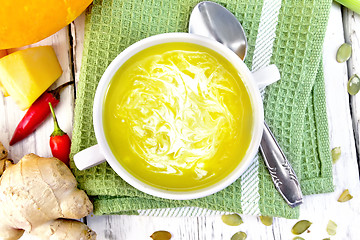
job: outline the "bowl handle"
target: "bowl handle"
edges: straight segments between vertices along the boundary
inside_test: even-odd
[[[76,166],[79,170],[82,170],[90,168],[106,161],[104,155],[103,155],[99,145],[95,145],[81,151],[74,155],[74,162]]]

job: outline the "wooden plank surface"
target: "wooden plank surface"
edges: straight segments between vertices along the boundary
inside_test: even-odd
[[[85,12],[84,12],[73,22],[71,24],[71,29],[72,45],[73,61],[75,82],[78,83],[79,79],[80,71],[81,67],[82,53],[84,46],[84,34],[85,28],[84,30],[85,22]]]
[[[359,43],[359,16],[346,11],[343,17],[339,5],[333,4],[324,46],[324,64],[331,147],[340,146],[342,150],[342,157],[334,166],[334,177],[335,193],[307,196],[302,206],[300,219],[306,219],[313,222],[309,233],[304,233],[301,237],[308,239],[321,239],[329,237],[326,231],[326,225],[330,219],[338,224],[337,234],[330,239],[358,239],[360,235],[358,224],[360,217],[360,185],[356,150],[355,146],[359,147],[359,140],[355,145],[355,137],[359,137],[359,95],[352,98],[350,110],[349,97],[346,91],[348,74],[359,73],[359,60],[360,56]],[[260,223],[257,217],[242,215],[244,223],[237,227],[230,227],[222,223],[220,216],[174,218],[134,216],[120,216],[87,216],[87,224],[98,233],[98,239],[110,239],[125,240],[150,239],[149,237],[155,230],[167,230],[173,234],[172,240],[191,240],[200,239],[209,240],[230,239],[233,234],[238,231],[245,231],[248,235],[248,239],[293,239],[290,229],[299,220],[274,219],[274,225],[266,227]],[[14,146],[9,148],[8,143],[17,124],[25,113],[20,111],[10,98],[4,99],[0,93],[0,140],[10,151],[10,157],[17,160],[24,154],[32,152],[42,156],[51,156],[48,141],[53,128],[52,122],[50,118],[29,138]],[[84,23],[84,14],[70,26],[73,45],[70,49],[69,27],[64,28],[61,31],[36,45],[53,45],[64,72],[61,78],[57,81],[56,86],[73,79],[71,69],[74,68],[75,79],[78,80],[83,45]],[[74,100],[74,92],[72,87],[68,87],[61,94],[61,102],[55,110],[61,127],[71,135],[72,127]],[[353,56],[348,63],[340,64],[335,61],[335,55],[338,47],[345,41],[344,34],[347,41],[351,41],[353,45]],[[345,188],[349,189],[354,198],[346,203],[337,203],[337,198]],[[347,26],[344,32],[342,19]],[[23,239],[30,239],[26,235]],[[70,63],[73,58],[74,64]]]
[[[356,74],[360,77],[360,16],[357,14],[351,11],[346,8],[343,8],[343,15],[344,31],[345,41],[352,45],[352,56],[347,63],[348,63],[348,75],[349,77]],[[360,94],[350,97],[350,101],[351,110],[353,121],[354,134],[356,143],[358,162],[360,165],[360,160],[359,156],[360,150]]]

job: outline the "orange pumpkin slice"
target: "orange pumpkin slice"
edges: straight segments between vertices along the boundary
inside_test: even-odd
[[[0,49],[5,49],[21,47],[27,45],[37,42],[55,33],[70,23],[82,13],[93,0],[9,0],[0,0]]]

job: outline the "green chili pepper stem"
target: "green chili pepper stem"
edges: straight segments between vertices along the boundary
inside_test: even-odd
[[[71,81],[67,82],[63,84],[55,89],[48,92],[50,93],[57,99],[61,98],[60,97],[60,93],[62,90],[64,88],[69,85],[71,85],[75,83],[75,81]]]
[[[62,131],[59,126],[58,123],[54,110],[51,103],[49,101],[49,106],[53,117],[54,125],[54,130],[52,134],[51,133],[51,137],[58,136],[62,136],[66,133]]]

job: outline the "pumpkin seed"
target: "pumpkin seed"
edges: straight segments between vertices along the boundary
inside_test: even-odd
[[[332,157],[332,161],[334,165],[339,158],[340,158],[341,154],[341,149],[340,147],[336,147],[332,149],[331,151]]]
[[[294,240],[306,240],[304,238],[297,236],[292,239]]]
[[[334,235],[336,234],[337,224],[331,220],[329,220],[328,224],[326,229],[328,234],[333,236]]]
[[[330,240],[330,238],[325,238],[322,240]]]
[[[236,214],[228,214],[226,215],[222,215],[222,217],[221,218],[224,223],[230,226],[238,226],[243,223],[243,221],[240,215]]]
[[[244,232],[238,231],[240,232],[236,232],[231,238],[231,240],[245,240],[247,238],[247,234]]]
[[[340,196],[338,200],[338,202],[345,202],[351,200],[353,197],[349,192],[348,188],[347,190],[346,188]]]
[[[351,95],[355,95],[359,92],[360,88],[360,79],[358,75],[356,74],[355,74],[351,76],[349,80],[347,85],[348,93]]]
[[[342,63],[348,60],[351,56],[352,52],[352,48],[350,44],[346,43],[343,43],[339,48],[337,52],[336,57],[337,62]]]
[[[291,230],[293,234],[298,235],[302,234],[305,231],[310,227],[312,223],[310,221],[306,220],[300,220],[302,221],[298,221],[293,227],[292,230]]]
[[[172,236],[168,231],[157,231],[153,233],[150,237],[154,240],[170,240]]]
[[[273,218],[269,216],[261,216],[259,217],[262,223],[266,226],[271,226],[273,222]]]

